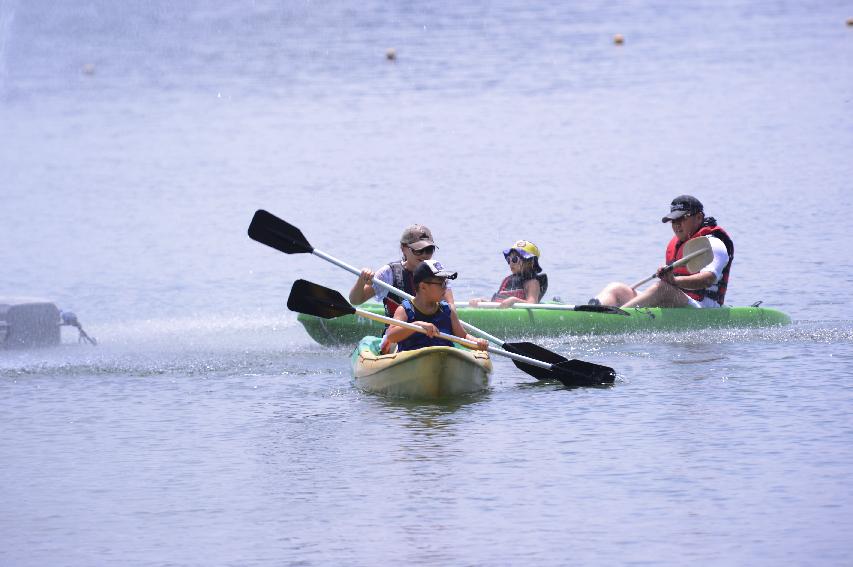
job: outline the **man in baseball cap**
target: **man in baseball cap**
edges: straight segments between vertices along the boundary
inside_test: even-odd
[[[733,241],[724,229],[718,225],[714,217],[705,217],[703,204],[693,195],[680,195],[671,201],[669,213],[662,217],[662,223],[671,223],[673,235],[665,251],[665,266],[661,266],[657,273],[658,281],[647,290],[639,293],[634,288],[619,282],[610,284],[589,302],[593,304],[627,307],[678,307],[711,308],[723,306],[734,252]],[[684,245],[687,241],[703,237],[708,238],[713,254],[713,260],[697,273],[690,273],[686,266],[669,269],[668,265],[682,258]]]
[[[662,218],[662,222],[665,223],[682,218],[682,217],[704,212],[702,203],[696,198],[690,195],[681,195],[672,200],[670,207],[670,212]]]

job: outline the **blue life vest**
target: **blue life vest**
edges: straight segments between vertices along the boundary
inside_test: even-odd
[[[423,314],[414,307],[410,300],[404,299],[401,304],[407,313],[407,322],[420,321],[424,321],[434,324],[440,332],[452,335],[451,309],[449,305],[446,301],[440,301],[438,310],[432,315]],[[422,333],[416,332],[398,343],[398,351],[414,350],[430,346],[453,346],[451,341],[437,337],[431,338]]]

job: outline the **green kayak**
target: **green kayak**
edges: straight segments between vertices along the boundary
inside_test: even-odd
[[[787,325],[792,321],[787,314],[774,309],[759,307],[724,307],[716,309],[669,308],[630,308],[619,314],[550,309],[496,309],[462,308],[457,309],[460,319],[491,334],[501,337],[556,336],[567,334],[615,334],[633,332],[735,327],[763,327]],[[382,324],[354,315],[349,315],[329,320],[303,314],[297,317],[313,340],[324,345],[354,344],[367,335],[380,335],[384,332]],[[385,314],[382,305],[367,303],[359,308],[378,314]]]

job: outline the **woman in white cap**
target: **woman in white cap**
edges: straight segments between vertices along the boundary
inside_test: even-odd
[[[530,241],[520,240],[513,244],[510,248],[503,250],[503,254],[509,266],[511,274],[502,281],[498,290],[492,297],[491,301],[500,302],[500,308],[507,308],[518,302],[531,303],[540,303],[548,287],[548,279],[539,264],[539,259],[541,255],[539,248]],[[476,307],[483,298],[469,300],[469,304]]]

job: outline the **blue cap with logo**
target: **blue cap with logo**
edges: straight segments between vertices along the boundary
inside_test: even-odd
[[[416,285],[429,278],[436,277],[434,278],[457,279],[457,272],[447,271],[439,261],[435,260],[427,260],[420,263],[413,273],[413,280]]]
[[[677,197],[671,202],[670,213],[662,218],[662,223],[667,223],[685,216],[703,212],[703,205],[698,199],[690,195],[682,195]]]

